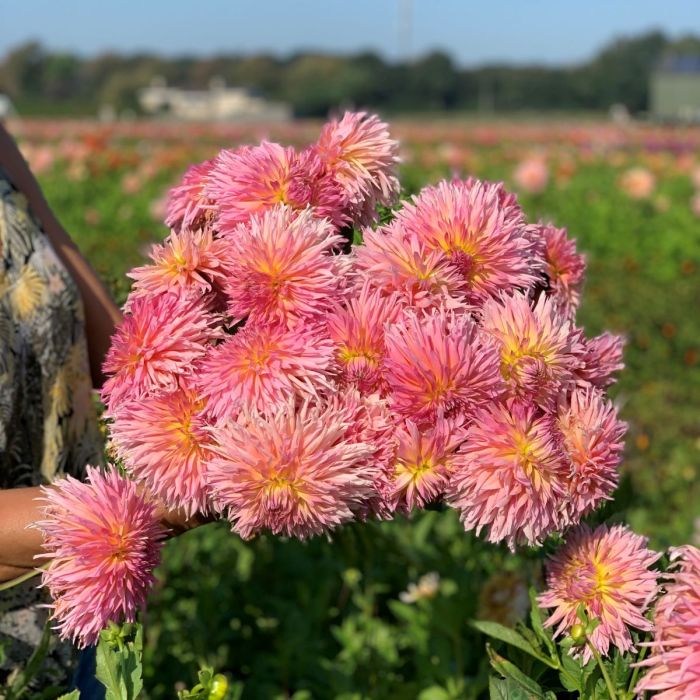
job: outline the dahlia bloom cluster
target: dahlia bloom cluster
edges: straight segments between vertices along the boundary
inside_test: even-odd
[[[151,252],[151,263],[131,271],[134,284],[104,367],[109,377],[103,391],[115,452],[129,475],[170,509],[222,515],[244,539],[263,532],[300,538],[326,533],[353,519],[387,518],[441,501],[458,510],[465,529],[483,533],[490,542],[538,545],[548,534],[575,524],[610,495],[617,484],[624,426],[604,392],[621,366],[622,340],[609,334],[589,339],[575,321],[586,266],[565,230],[527,220],[515,197],[500,184],[474,179],[444,181],[403,202],[391,221],[377,226],[379,206],[391,207],[398,197],[398,146],[378,117],[349,112],[324,126],[316,143],[301,151],[271,142],[225,150],[213,159],[192,167],[169,195],[166,221],[172,233]]]
[[[264,531],[302,538],[326,532],[354,518],[389,517],[442,500],[459,511],[466,530],[483,531],[492,542],[539,544],[549,533],[572,525],[610,495],[616,485],[624,428],[604,391],[621,365],[621,339],[608,335],[587,339],[575,320],[586,265],[563,228],[528,223],[516,197],[499,184],[475,179],[444,181],[405,201],[390,222],[376,227],[378,205],[392,206],[400,190],[396,175],[398,146],[378,117],[349,113],[325,125],[316,143],[301,151],[274,143],[228,149],[189,170],[170,194],[165,222],[173,229],[163,244],[154,247],[150,263],[131,272],[135,284],[104,368],[110,376],[104,390],[116,453],[133,476],[171,508],[223,514],[246,539]]]

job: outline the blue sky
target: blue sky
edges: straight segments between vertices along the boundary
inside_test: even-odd
[[[284,56],[298,50],[312,49],[346,53],[370,48],[392,59],[408,55],[416,56],[436,48],[448,51],[461,65],[472,65],[495,60],[513,62],[570,63],[585,60],[614,36],[634,34],[657,27],[672,35],[693,32],[700,34],[700,0],[119,0],[0,0],[2,19],[0,31],[0,56],[16,44],[34,38],[51,48],[72,50],[89,55],[109,49],[129,52],[145,50],[172,55],[187,53],[209,55],[219,52],[254,53],[264,51]]]

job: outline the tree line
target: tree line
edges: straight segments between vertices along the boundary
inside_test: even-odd
[[[657,31],[635,37],[615,39],[588,62],[562,67],[494,65],[466,68],[457,66],[448,54],[437,51],[408,62],[391,63],[370,51],[349,56],[303,53],[284,58],[267,55],[164,58],[153,54],[120,55],[112,52],[88,58],[69,53],[50,51],[33,41],[12,49],[0,63],[0,91],[11,97],[21,114],[95,114],[101,105],[138,112],[137,90],[149,84],[155,76],[161,76],[171,85],[196,89],[206,88],[212,78],[223,78],[228,85],[247,87],[270,99],[290,103],[296,116],[324,116],[331,110],[346,105],[370,107],[390,113],[433,111],[604,110],[615,104],[623,104],[634,114],[647,109],[649,74],[668,53],[700,54],[700,37],[690,36],[676,41]]]

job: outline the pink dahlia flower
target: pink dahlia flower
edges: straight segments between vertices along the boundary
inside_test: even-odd
[[[579,605],[583,605],[587,617],[601,621],[588,639],[594,648],[603,655],[607,655],[611,644],[623,653],[634,649],[629,627],[648,632],[653,626],[643,615],[657,595],[657,571],[649,569],[662,555],[647,548],[647,539],[634,533],[624,526],[618,525],[609,528],[603,524],[593,531],[587,525],[580,525],[568,534],[566,544],[547,562],[547,588],[538,598],[540,607],[556,609],[544,624],[548,627],[556,627],[554,634],[558,636],[570,632],[571,627],[578,622],[577,613]],[[583,650],[583,658],[586,663],[593,656],[587,645]]]
[[[423,310],[434,308],[463,309],[467,307],[467,287],[463,279],[440,251],[431,250],[415,235],[405,235],[393,225],[373,231],[367,228],[363,235],[363,244],[355,248],[355,267],[360,279],[379,289],[386,295],[399,293],[407,305]]]
[[[336,359],[339,370],[339,379],[343,384],[356,388],[363,393],[371,393],[378,390],[382,382],[382,366],[385,350],[384,334],[386,326],[397,321],[404,307],[398,294],[385,297],[377,290],[372,291],[367,283],[355,295],[349,298],[346,304],[336,306],[326,318],[330,337],[337,346]]]
[[[43,519],[35,524],[43,532],[45,553],[38,556],[48,559],[49,565],[41,579],[53,598],[51,615],[62,639],[72,639],[80,647],[94,644],[109,621],[134,621],[137,610],[144,606],[147,594],[154,581],[153,570],[158,563],[165,532],[159,522],[154,504],[138,493],[136,484],[123,477],[114,469],[106,474],[89,466],[87,472],[89,483],[83,483],[69,476],[59,480],[49,487],[43,487]]]
[[[287,191],[290,179],[290,171],[296,158],[295,149],[264,141],[257,147],[242,146],[234,150],[222,150],[216,158],[209,176],[205,192],[208,197],[215,202],[217,213],[217,226],[222,232],[231,231],[239,224],[247,222],[253,214],[262,212],[280,203],[292,204],[288,200]]]
[[[215,429],[217,455],[210,464],[208,477],[214,500],[230,519],[234,531],[247,540],[265,529],[276,535],[292,536],[302,539],[325,532],[353,519],[354,512],[372,493],[373,474],[366,466],[366,460],[372,450],[371,446],[351,441],[346,435],[352,415],[349,410],[336,402],[325,405],[304,402],[298,408],[291,402],[265,417],[256,411],[244,412],[239,418]]]
[[[400,187],[395,171],[399,160],[398,153],[399,143],[390,138],[387,125],[372,114],[346,112],[340,120],[335,119],[325,125],[314,148],[335,179],[344,188],[353,212],[353,220],[359,223],[370,223],[376,216],[376,204],[391,205],[398,195]]]
[[[229,244],[221,239],[215,239],[210,229],[195,231],[183,228],[180,232],[172,231],[163,245],[155,245],[150,255],[153,264],[135,268],[127,274],[135,281],[130,298],[171,292],[178,293],[194,292],[201,295],[212,290],[214,285],[220,285],[229,273]]]
[[[566,500],[569,469],[554,419],[534,406],[511,401],[482,409],[475,413],[464,442],[453,460],[453,470],[448,491],[448,503],[459,511],[465,530],[476,530],[477,536],[483,528],[488,528],[487,540],[491,542],[505,541],[512,550],[518,543],[539,544],[549,533],[559,530]]]
[[[558,426],[564,438],[564,448],[571,464],[571,472],[568,482],[569,496],[567,509],[569,522],[576,523],[581,517],[595,508],[603,501],[611,498],[619,479],[618,469],[621,462],[624,447],[623,438],[626,431],[626,424],[618,419],[615,407],[597,389],[576,389],[571,396],[569,405],[559,413]]]
[[[128,403],[121,407],[111,426],[111,435],[119,456],[124,462],[130,473],[139,481],[143,481],[152,493],[161,499],[166,506],[172,509],[182,508],[188,516],[208,510],[205,470],[211,455],[212,439],[203,414],[204,404],[191,389],[185,388],[174,392],[153,394]]]
[[[581,290],[583,284],[585,272],[585,257],[577,253],[575,241],[568,238],[566,228],[557,228],[550,224],[538,224],[534,229],[545,241],[545,272],[548,277],[551,295],[564,316],[573,318],[580,302]]]
[[[633,167],[623,173],[619,179],[619,185],[621,190],[631,198],[637,200],[644,200],[649,198],[655,190],[656,184],[656,180],[653,174],[647,169],[643,167]]]
[[[497,349],[482,337],[476,325],[466,316],[456,317],[442,310],[421,317],[409,312],[386,332],[385,378],[391,393],[391,407],[401,416],[412,419],[416,423],[433,422],[437,419],[471,411],[481,403],[492,401],[502,390],[502,381],[499,374],[499,359]]]
[[[679,564],[679,570],[672,575],[672,581],[664,586],[665,592],[657,602],[654,617],[654,640],[650,645],[652,651],[651,656],[639,665],[649,669],[635,689],[637,693],[654,692],[655,700],[687,700],[700,697],[700,549],[689,545],[672,550],[671,557]]]
[[[231,271],[225,290],[228,297],[230,314],[237,320],[250,316],[254,322],[295,324],[299,319],[307,319],[327,312],[345,285],[346,256],[334,255],[333,251],[344,242],[328,221],[315,218],[309,209],[296,213],[288,207],[278,206],[250,220],[249,224],[239,226],[227,239],[230,245]]]
[[[388,496],[392,509],[408,513],[414,508],[421,508],[443,496],[453,469],[455,453],[465,438],[465,431],[459,420],[439,419],[434,426],[422,430],[409,419],[397,431],[398,444]]]
[[[198,367],[196,380],[200,395],[207,403],[207,413],[218,419],[236,417],[242,408],[251,407],[266,411],[296,395],[305,396],[317,396],[320,390],[332,390],[332,368],[335,348],[333,343],[320,328],[306,325],[290,330],[283,326],[261,326],[245,326],[223,343],[212,349]]]
[[[615,382],[614,374],[624,368],[623,355],[625,341],[623,337],[606,332],[591,339],[585,339],[581,332],[580,337],[581,343],[576,354],[582,364],[574,370],[578,384],[583,386],[590,385],[604,389]]]
[[[546,190],[549,180],[549,168],[546,161],[543,157],[536,156],[532,156],[525,159],[518,164],[513,174],[513,178],[518,189],[529,194],[539,194]]]
[[[544,264],[541,258],[541,245],[528,234],[523,213],[513,197],[507,197],[500,184],[471,179],[467,181],[440,182],[437,186],[425,188],[397,213],[394,226],[409,236],[416,236],[430,251],[441,251],[465,283],[474,300],[481,301],[500,292],[526,288],[535,283]]]
[[[195,227],[203,224],[213,213],[212,203],[205,194],[205,190],[214,162],[213,160],[208,160],[198,164],[190,166],[185,173],[180,183],[169,191],[166,204],[165,215],[165,221],[166,225],[176,230],[182,227]]]
[[[559,313],[554,302],[543,294],[533,306],[526,295],[518,293],[512,296],[504,296],[487,301],[482,310],[482,327],[486,334],[494,339],[500,351],[502,375],[513,395],[521,399],[534,401],[545,409],[553,408],[557,395],[574,385],[574,370],[581,365],[576,353],[580,351],[580,341],[569,320]]]
[[[103,366],[105,373],[112,376],[103,385],[102,397],[112,415],[123,401],[140,397],[152,390],[176,390],[180,378],[192,375],[193,363],[204,355],[209,344],[222,335],[221,330],[216,327],[216,317],[207,311],[200,301],[167,294],[162,296],[132,299],[129,304],[129,310],[115,332]]]

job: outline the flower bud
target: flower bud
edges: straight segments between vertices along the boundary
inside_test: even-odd
[[[586,641],[587,636],[585,626],[579,623],[573,625],[571,629],[570,634],[573,640],[576,645],[583,645]]]

